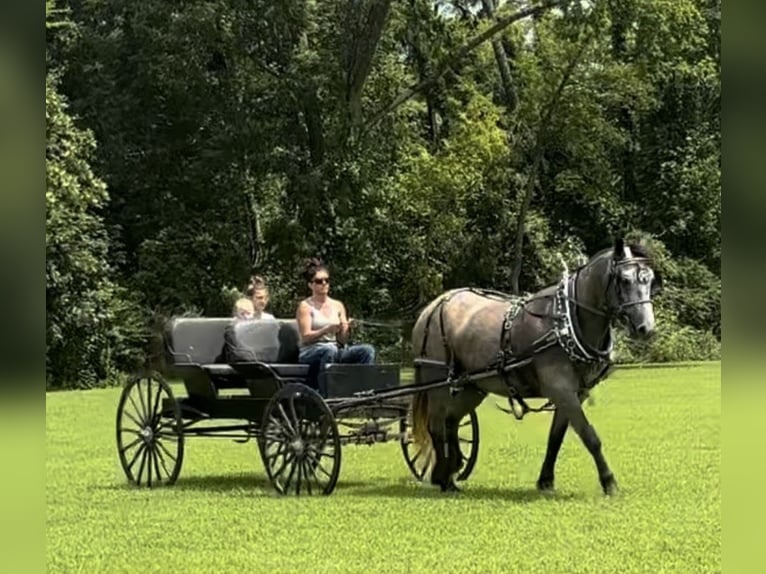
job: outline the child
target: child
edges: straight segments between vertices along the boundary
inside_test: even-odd
[[[238,319],[248,320],[249,319],[254,319],[255,311],[252,300],[243,297],[237,300],[234,307],[233,312],[233,316]]]

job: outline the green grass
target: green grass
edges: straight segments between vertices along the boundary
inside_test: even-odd
[[[540,496],[533,488],[544,454],[550,414],[530,414],[520,423],[493,407],[501,399],[490,396],[478,410],[482,435],[478,464],[460,495],[444,495],[412,482],[397,443],[344,447],[340,481],[331,497],[281,498],[272,494],[254,444],[238,444],[226,439],[190,439],[187,444],[184,466],[175,487],[151,490],[128,488],[116,457],[114,425],[119,389],[47,394],[46,414],[47,564],[50,572],[184,572],[343,573],[596,572],[707,573],[721,570],[720,471],[720,362],[689,367],[620,370],[595,390],[595,403],[586,409],[603,442],[604,452],[622,489],[617,497],[606,498],[601,493],[592,459],[574,433],[568,432],[557,464],[557,492]]]

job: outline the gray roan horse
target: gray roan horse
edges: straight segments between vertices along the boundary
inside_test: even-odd
[[[431,470],[431,482],[443,491],[458,490],[454,480],[463,463],[457,431],[459,421],[491,394],[508,397],[513,414],[520,420],[529,410],[524,398],[548,399],[548,408],[554,410],[545,458],[537,482],[537,489],[553,490],[555,462],[568,426],[572,426],[594,459],[601,485],[606,494],[613,494],[618,487],[615,478],[603,455],[600,439],[581,408],[590,388],[611,374],[612,326],[616,320],[626,326],[631,337],[648,338],[655,328],[652,298],[661,289],[661,277],[650,268],[651,258],[646,248],[616,239],[614,246],[600,252],[571,274],[565,271],[561,281],[526,298],[513,297],[493,291],[470,288],[449,290],[429,303],[414,325],[412,335],[413,349],[424,359],[446,363],[449,367],[452,384],[416,394],[412,404],[414,442],[424,453],[433,449],[436,455]]]

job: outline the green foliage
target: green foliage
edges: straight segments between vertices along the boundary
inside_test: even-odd
[[[333,266],[333,294],[343,300],[353,316],[414,320],[420,307],[445,288],[470,284],[510,291],[517,227],[523,227],[519,289],[532,292],[558,278],[561,254],[570,266],[609,244],[614,234],[637,227],[662,240],[668,270],[662,305],[667,312],[667,340],[695,341],[707,331],[720,338],[720,2],[699,0],[578,3],[512,25],[498,35],[508,63],[518,105],[509,107],[490,41],[458,59],[459,48],[491,24],[483,12],[464,10],[482,3],[344,1],[278,2],[223,0],[180,4],[161,0],[101,2],[46,3],[49,62],[63,72],[60,87],[87,136],[74,136],[73,147],[90,149],[83,160],[101,180],[53,155],[48,160],[52,185],[50,243],[65,246],[69,257],[54,249],[49,264],[53,272],[88,277],[77,296],[89,302],[82,316],[107,313],[100,332],[92,319],[69,320],[73,286],[48,291],[56,323],[71,325],[50,340],[99,341],[79,355],[132,362],[145,350],[149,332],[173,314],[229,315],[231,289],[241,289],[253,271],[268,278],[273,313],[289,318],[307,291],[299,269],[304,257],[320,255]],[[395,352],[398,342],[370,332],[371,339]],[[390,104],[417,83],[428,86],[395,105]],[[522,209],[530,176],[533,192],[528,210]],[[498,16],[516,9],[516,3],[500,3]]]
[[[104,183],[93,173],[88,161],[96,145],[92,133],[77,127],[67,112],[66,103],[57,91],[50,73],[46,80],[46,337],[46,372],[48,387],[91,387],[114,375],[114,369],[129,369],[137,351],[140,329],[135,320],[136,309],[125,290],[112,282],[108,238],[101,214],[108,197]]]

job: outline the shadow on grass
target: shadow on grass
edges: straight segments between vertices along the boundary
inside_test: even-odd
[[[196,490],[210,492],[221,491],[244,490],[261,489],[269,493],[274,492],[273,486],[265,474],[247,474],[241,475],[195,476],[184,478],[179,478],[173,488],[177,488],[181,490]],[[357,481],[351,481],[340,478],[335,489],[351,488],[364,486],[368,483]]]
[[[170,486],[164,485],[152,488],[186,491],[215,492],[228,492],[241,491],[245,494],[250,494],[254,490],[261,490],[268,494],[276,492],[266,474],[247,473],[247,474],[180,476],[175,484]],[[145,487],[139,487],[126,482],[122,483],[95,486],[96,489],[124,491],[133,490],[150,490]],[[335,489],[353,488],[367,486],[366,482],[347,480],[340,477]]]
[[[442,493],[438,487],[427,484],[418,484],[408,480],[395,484],[388,484],[383,486],[366,484],[352,489],[346,495],[362,497],[383,498],[388,497],[392,498],[439,499],[443,498],[461,500],[501,500],[524,504],[547,500],[564,501],[586,500],[590,497],[585,493],[561,492],[556,491],[543,493],[534,488],[515,488],[485,487],[478,485],[457,485],[462,491],[456,492]]]

